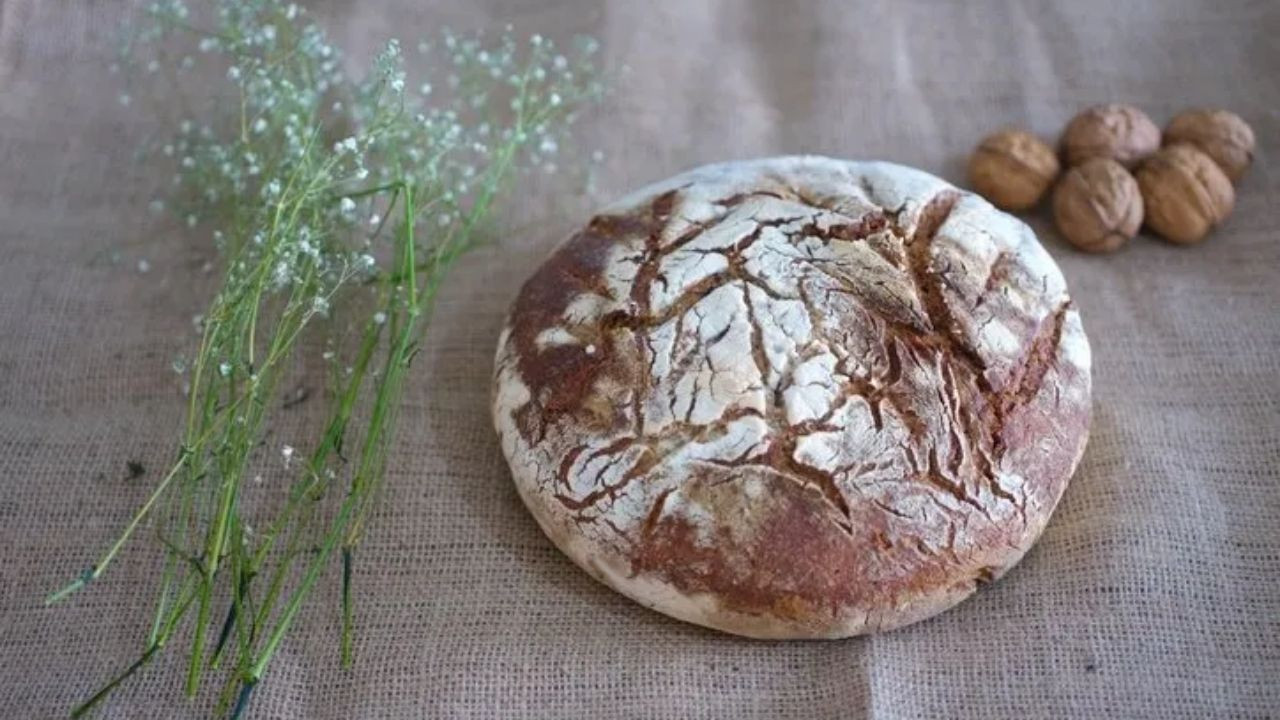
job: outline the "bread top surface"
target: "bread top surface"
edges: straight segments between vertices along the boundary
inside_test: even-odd
[[[785,157],[702,167],[638,191],[609,206],[560,246],[522,287],[499,341],[493,401],[494,422],[520,494],[551,539],[576,562],[626,595],[673,616],[733,632],[766,637],[837,637],[896,626],[944,610],[1017,561],[1041,531],[1081,456],[1089,427],[1090,349],[1060,272],[1027,225],[929,174],[888,163]]]

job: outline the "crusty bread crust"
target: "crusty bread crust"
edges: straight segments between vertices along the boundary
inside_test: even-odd
[[[520,495],[552,542],[593,576],[647,606],[686,621],[756,638],[832,638],[899,627],[949,608],[1017,562],[1042,531],[1078,462],[1087,439],[1090,405],[1090,349],[1058,268],[1025,224],[933,176],[903,166],[809,157],[784,157],[703,167],[639,191],[608,207],[555,251],[522,288],[498,344],[493,416]]]

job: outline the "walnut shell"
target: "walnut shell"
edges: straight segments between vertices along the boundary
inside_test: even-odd
[[[1192,109],[1183,112],[1173,118],[1165,130],[1164,144],[1188,143],[1195,146],[1211,158],[1233,182],[1238,181],[1251,163],[1255,144],[1255,136],[1250,126],[1239,116],[1229,111],[1208,109]]]
[[[1033,134],[1017,129],[1005,129],[984,138],[971,156],[968,169],[970,181],[975,190],[995,205],[1006,210],[1018,211],[1030,209],[1038,203],[1057,177],[1060,169],[1059,162],[1053,149]]]
[[[1133,106],[1121,104],[1110,104],[1092,107],[1075,116],[1066,127],[1062,139],[1062,147],[1068,167],[1074,166],[1094,157],[1109,157],[1130,168],[1160,147],[1161,134],[1159,129],[1143,111]]]
[[[1201,240],[1230,213],[1234,204],[1234,190],[1228,177],[1208,155],[1188,143],[1165,147],[1145,161],[1137,172],[1137,179],[1145,205],[1147,225],[1164,239],[1179,244],[1193,244]]]
[[[1055,222],[1060,232],[1073,246],[1088,252],[1109,252],[1117,250],[1136,234],[1143,220],[1144,204],[1137,181],[1121,164],[1109,158],[1093,158],[1067,171],[1056,188],[1053,199],[1053,211]]]

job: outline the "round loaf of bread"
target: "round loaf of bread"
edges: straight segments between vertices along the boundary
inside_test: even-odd
[[[1090,348],[1060,272],[1027,225],[929,174],[894,164],[784,157],[702,167],[639,191],[606,208],[553,252],[520,290],[498,344],[493,401],[493,418],[520,495],[549,538],[584,570],[637,602],[679,619],[737,634],[765,638],[834,638],[888,629],[929,617],[960,601],[1016,563],[1041,533],[1082,455],[1090,419]]]

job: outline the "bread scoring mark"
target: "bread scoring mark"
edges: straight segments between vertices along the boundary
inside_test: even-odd
[[[692,314],[702,319],[698,307],[723,288],[737,284],[753,287],[776,299],[789,300],[746,271],[742,254],[758,241],[764,231],[805,221],[786,235],[791,243],[796,237],[821,241],[860,242],[876,231],[894,230],[908,237],[900,238],[909,276],[924,314],[925,328],[893,323],[899,334],[889,338],[885,346],[890,366],[899,362],[895,345],[903,341],[935,351],[943,381],[954,384],[954,371],[947,362],[959,361],[982,397],[972,398],[978,407],[989,407],[993,392],[985,378],[982,360],[962,335],[942,290],[942,275],[934,268],[930,251],[933,239],[959,200],[959,192],[943,190],[920,208],[913,233],[903,233],[897,217],[891,222],[883,212],[873,212],[858,223],[824,224],[800,214],[762,221],[726,249],[705,251],[724,256],[726,269],[697,279],[656,315],[642,311],[653,307],[651,293],[644,290],[658,274],[659,261],[695,241],[700,235],[682,235],[675,243],[663,246],[660,229],[680,200],[676,190],[661,194],[650,203],[644,239],[646,254],[631,294],[630,308],[641,307],[641,313],[616,308],[603,318],[604,329],[630,330],[641,357],[649,348],[648,331]],[[713,397],[716,370],[705,356],[683,406],[683,422],[706,422],[703,416],[716,408],[699,406],[701,399]],[[812,392],[813,381],[774,388],[773,398],[782,398],[786,423],[792,426],[823,413],[820,408],[803,409]],[[830,476],[818,477],[793,459],[777,460],[777,466],[791,477],[809,480],[847,517],[847,502]],[[879,402],[890,393],[859,378],[847,378],[842,393],[867,398],[876,432],[884,428]],[[953,422],[945,425],[950,438],[947,469],[952,476],[960,475],[964,459],[972,452],[955,429],[973,425],[953,411]],[[996,432],[985,438],[970,431],[967,444],[980,456],[977,461],[994,495],[1018,506],[1016,499],[1001,490],[993,475],[993,464],[982,446],[1000,433]],[[751,331],[751,357],[761,382],[768,377],[768,360],[760,350],[762,331],[747,292],[742,294]],[[636,364],[640,370],[631,413],[638,435],[643,435],[643,399],[652,388],[652,360]],[[899,401],[895,408],[911,429],[912,440],[920,441],[923,432],[919,412]],[[802,282],[798,295],[816,328],[831,318],[806,293]],[[865,300],[849,279],[834,277],[817,262],[809,265],[842,285],[826,290],[847,292]],[[953,495],[964,485],[926,473],[919,477]],[[731,329],[732,321],[702,340],[702,348],[711,350]],[[787,437],[774,444],[774,458],[791,458],[775,449],[788,447]],[[993,413],[997,430],[1006,406],[1002,404]],[[802,362],[790,371],[804,373],[806,365]],[[959,409],[962,401],[953,398],[948,405]],[[673,416],[679,394],[671,396]],[[698,226],[705,233],[716,226],[703,224]],[[743,206],[742,200],[722,206]],[[616,219],[609,226],[622,225]]]
[[[1037,332],[1027,350],[1025,358],[1018,367],[1009,383],[1001,390],[992,406],[994,410],[994,426],[992,433],[995,440],[997,455],[1002,454],[1007,445],[1004,430],[1007,420],[1015,411],[1029,403],[1041,390],[1047,372],[1056,361],[1055,356],[1061,343],[1065,319],[1071,306],[1069,300],[1060,305],[1047,317],[1043,319]]]
[[[764,189],[742,189],[717,197],[694,181],[595,219],[527,283],[511,319],[512,372],[531,389],[525,404],[506,408],[516,427],[514,452],[537,452],[551,461],[531,473],[585,536],[623,542],[635,573],[655,573],[680,590],[743,593],[743,551],[763,544],[769,519],[750,525],[755,537],[726,548],[718,530],[735,522],[722,512],[688,505],[686,489],[698,483],[739,498],[760,497],[760,476],[771,477],[765,498],[777,497],[780,483],[800,493],[810,522],[821,524],[839,542],[884,552],[878,560],[926,583],[926,562],[970,563],[993,547],[1016,546],[1007,518],[1017,515],[1026,533],[1041,523],[1072,467],[1087,416],[1088,349],[1061,287],[1056,269],[1021,237],[962,235],[970,217],[948,224],[965,196],[931,186],[924,202],[891,196],[892,210],[832,200],[831,192],[809,193],[773,178]],[[1077,428],[1033,452],[1024,434],[1066,402],[1058,416]],[[797,617],[796,597],[774,587],[769,603],[725,601]],[[674,567],[721,555],[720,580]],[[977,262],[989,267],[977,288],[967,291],[956,282]],[[876,198],[876,184],[857,174],[854,197]],[[996,243],[993,252],[960,256],[955,249],[975,242]],[[865,584],[871,571],[863,565],[850,571]],[[757,508],[751,516],[771,516],[780,509]],[[1065,476],[1044,482],[1036,471]],[[1054,394],[1040,395],[1052,377]],[[829,560],[844,552],[825,548]]]
[[[926,203],[920,213],[916,228],[906,245],[906,251],[910,273],[915,283],[918,296],[924,308],[930,328],[944,344],[954,357],[965,362],[977,378],[981,378],[985,368],[982,360],[962,336],[951,310],[941,290],[942,274],[936,269],[931,251],[934,237],[953,210],[960,197],[959,192],[946,190],[941,192]]]

